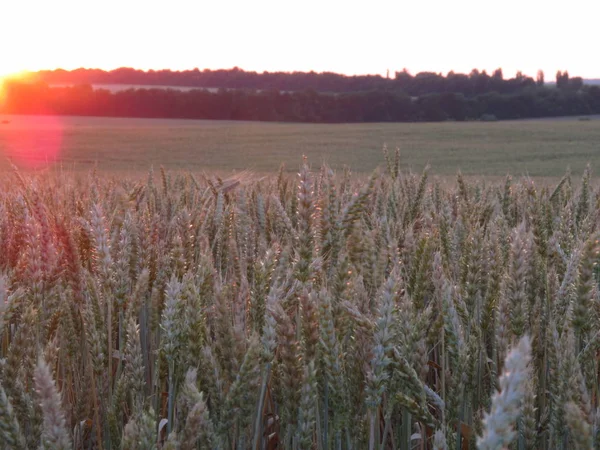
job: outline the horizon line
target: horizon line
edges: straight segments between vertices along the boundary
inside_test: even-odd
[[[387,69],[385,74],[375,72],[367,73],[355,73],[351,74],[327,70],[322,71],[312,70],[277,70],[273,71],[267,70],[251,70],[236,66],[225,68],[202,68],[196,67],[183,69],[165,68],[143,68],[128,66],[120,66],[108,69],[97,67],[81,67],[66,69],[61,67],[32,70],[25,69],[7,74],[3,74],[0,78],[5,78],[30,74],[37,74],[41,72],[54,72],[58,71],[73,72],[80,70],[95,71],[112,72],[125,69],[147,73],[169,71],[175,73],[199,71],[200,72],[210,71],[214,72],[219,71],[228,71],[239,70],[246,73],[269,74],[292,74],[296,73],[309,74],[313,73],[318,75],[325,74],[332,74],[347,77],[360,77],[377,76],[392,79],[394,75],[405,71],[412,76],[422,73],[431,73],[442,76],[446,76],[451,73],[459,75],[468,75],[475,70],[481,73],[487,73],[490,77],[498,69],[505,71],[501,66],[488,72],[487,69],[472,68],[469,72],[464,72],[453,70],[443,71],[425,70],[415,71],[405,68],[398,70]],[[600,75],[588,77],[568,73],[570,77],[580,77],[585,80],[593,80],[600,79]],[[520,72],[525,76],[535,78],[536,75],[527,74],[521,71],[517,70],[513,78]],[[544,75],[554,75],[544,71]],[[562,72],[569,72],[568,69],[563,69]]]

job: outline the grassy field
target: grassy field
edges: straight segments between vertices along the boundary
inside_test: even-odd
[[[100,170],[119,171],[145,171],[152,165],[162,165],[171,170],[251,170],[259,173],[276,171],[282,162],[291,171],[297,170],[302,154],[306,154],[312,164],[319,165],[324,162],[337,169],[347,165],[356,172],[369,172],[383,162],[382,148],[385,143],[390,149],[401,148],[403,165],[418,172],[427,162],[438,175],[453,175],[460,169],[466,175],[502,176],[506,174],[554,177],[562,175],[568,165],[576,173],[581,173],[587,162],[597,167],[600,162],[600,120],[581,121],[576,119],[483,123],[389,124],[350,124],[328,125],[180,120],[23,116],[0,116],[0,152],[5,156],[0,162],[0,169],[9,167],[8,160],[37,168],[52,165],[68,169],[88,169],[96,165]]]

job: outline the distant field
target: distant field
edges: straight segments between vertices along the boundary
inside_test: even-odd
[[[459,168],[466,175],[502,176],[506,174],[555,177],[563,174],[568,165],[578,175],[589,161],[596,168],[600,167],[600,120],[596,118],[586,121],[576,119],[482,123],[390,124],[357,124],[325,125],[243,122],[66,117],[32,116],[0,116],[0,170],[9,167],[8,159],[21,166],[42,167],[52,166],[70,170],[88,170],[96,165],[99,170],[138,172],[162,165],[171,170],[251,170],[259,173],[276,171],[282,162],[292,172],[298,168],[303,154],[307,155],[311,164],[318,167],[324,161],[336,170],[346,165],[356,172],[368,172],[383,163],[382,148],[385,143],[392,151],[400,146],[404,167],[419,171],[428,162],[437,175],[454,175]]]
[[[185,92],[198,89],[214,92],[216,92],[220,89],[216,88],[190,87],[184,86],[175,86],[153,85],[118,84],[92,84],[92,89],[102,89],[107,90],[113,93],[131,89],[170,89],[183,91]],[[73,86],[73,83],[54,83],[49,85],[52,87],[68,87]]]

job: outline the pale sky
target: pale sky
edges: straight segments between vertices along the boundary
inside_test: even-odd
[[[405,67],[413,73],[426,70],[445,73],[451,70],[468,73],[473,68],[492,70],[502,66],[505,76],[512,76],[518,69],[533,77],[539,68],[545,71],[547,80],[552,80],[556,71],[567,69],[572,76],[600,78],[598,19],[600,11],[600,0],[543,0],[373,0],[357,2],[350,0],[252,0],[204,1],[174,0],[0,0],[0,75],[21,70],[92,68],[112,69],[123,66],[144,69],[240,68],[261,71],[331,71],[348,74],[385,73],[388,68],[391,74]]]

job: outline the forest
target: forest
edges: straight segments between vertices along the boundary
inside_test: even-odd
[[[393,79],[376,76],[349,77],[337,74],[295,73],[267,73],[261,74],[234,69],[226,71],[187,71],[183,72],[157,71],[144,72],[131,69],[120,69],[110,72],[80,69],[70,72],[62,71],[40,72],[25,81],[5,81],[3,99],[0,103],[0,112],[8,114],[45,114],[126,117],[204,119],[329,123],[454,121],[477,120],[498,120],[600,114],[600,86],[585,85],[580,77],[569,77],[568,72],[557,72],[555,85],[545,84],[543,72],[539,72],[536,80],[518,73],[514,78],[505,79],[500,68],[491,75],[474,70],[468,75],[450,73],[446,76],[432,73],[420,73],[413,76],[406,71],[396,73]],[[91,87],[101,83],[146,84],[147,88],[134,88],[116,92]],[[190,86],[199,88],[187,91],[164,87],[162,83],[172,86]]]
[[[411,96],[416,96],[433,93],[461,93],[467,97],[494,91],[503,94],[515,93],[535,85],[544,85],[545,77],[543,72],[539,71],[535,80],[519,72],[512,78],[504,78],[501,68],[497,69],[490,75],[485,71],[474,69],[468,74],[450,72],[445,76],[439,73],[429,72],[422,72],[412,75],[405,69],[395,73],[394,78],[377,75],[361,75],[351,76],[328,72],[255,72],[235,68],[224,70],[197,69],[184,71],[156,70],[143,71],[130,68],[121,68],[111,71],[88,69],[41,71],[31,75],[34,79],[52,84],[120,84],[162,86],[175,86],[236,89],[298,91],[313,89],[318,92],[340,93],[345,92],[361,92],[373,90],[390,90],[401,91]],[[568,85],[575,89],[580,88],[584,81],[579,77],[570,78],[567,71],[559,71],[556,75],[557,83],[563,86]]]

